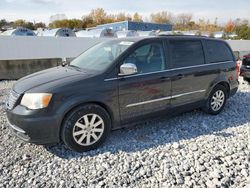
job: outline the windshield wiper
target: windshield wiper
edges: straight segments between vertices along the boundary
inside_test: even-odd
[[[75,65],[68,64],[68,67],[71,67],[78,70],[82,70],[82,68]]]

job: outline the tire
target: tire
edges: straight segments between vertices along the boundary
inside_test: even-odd
[[[95,149],[99,147],[104,142],[108,135],[111,129],[111,120],[109,115],[105,109],[98,105],[94,104],[86,104],[88,105],[81,106],[74,109],[65,117],[62,127],[61,134],[61,138],[65,145],[72,150],[79,152],[83,152]]]
[[[228,96],[227,90],[224,86],[220,85],[218,85],[214,87],[209,96],[206,103],[205,107],[202,109],[207,113],[212,115],[216,115],[220,113],[223,109],[226,103]],[[217,100],[215,99],[216,97],[217,99]],[[217,109],[216,107],[217,105]]]

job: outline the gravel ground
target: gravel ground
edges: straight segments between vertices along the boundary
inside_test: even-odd
[[[81,154],[70,151],[61,145],[46,147],[25,143],[11,135],[6,123],[6,115],[4,109],[4,100],[9,89],[14,82],[1,81],[0,87],[0,187],[144,187],[246,187],[250,187],[250,115],[248,110],[250,110],[250,86],[246,83],[242,81],[238,93],[232,98],[228,102],[224,111],[219,116],[210,116],[198,110],[180,115],[172,118],[167,118],[159,120],[155,120],[132,127],[112,132],[109,138],[103,146],[99,149]]]

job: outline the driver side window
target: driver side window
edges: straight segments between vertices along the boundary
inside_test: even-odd
[[[161,42],[156,42],[148,44],[142,46],[138,48],[133,52],[124,60],[123,64],[127,63],[131,63],[135,65],[136,65],[138,73],[140,74],[144,73],[148,73],[153,72],[160,71],[165,69],[165,58],[164,53],[163,46]]]

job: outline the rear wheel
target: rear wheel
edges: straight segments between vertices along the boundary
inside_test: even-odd
[[[99,106],[94,104],[90,104],[77,108],[70,112],[65,119],[62,128],[61,135],[62,139],[66,146],[75,151],[80,152],[88,151],[96,148],[100,146],[105,140],[111,128],[111,121],[109,115],[106,110]]]
[[[228,95],[227,90],[224,86],[220,85],[218,85],[214,87],[214,88],[210,94],[210,95],[206,103],[206,106],[203,108],[205,112],[210,113],[208,114],[216,115],[220,113],[223,109],[225,105],[227,98]]]

